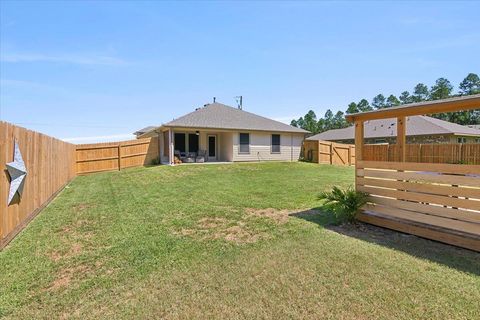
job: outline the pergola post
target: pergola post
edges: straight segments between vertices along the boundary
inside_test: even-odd
[[[398,160],[400,162],[405,162],[406,148],[406,117],[404,116],[400,116],[402,117],[397,117],[397,138]]]
[[[363,156],[364,138],[364,122],[359,120],[360,121],[355,121],[355,152],[356,152],[355,156],[357,161],[359,161],[363,160]]]
[[[358,186],[357,181],[357,177],[358,163],[363,160],[364,137],[364,121],[360,120],[356,121],[355,122],[355,157],[356,161],[355,172],[355,187],[357,190]]]

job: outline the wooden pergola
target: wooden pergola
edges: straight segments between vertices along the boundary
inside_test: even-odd
[[[356,190],[369,193],[369,202],[358,215],[359,220],[369,223],[475,250],[480,252],[480,165],[424,163],[405,162],[407,116],[411,116],[480,109],[480,94],[441,100],[417,103],[368,112],[346,115],[347,121],[355,123],[356,175]],[[397,118],[397,162],[364,161],[364,123],[369,120]]]

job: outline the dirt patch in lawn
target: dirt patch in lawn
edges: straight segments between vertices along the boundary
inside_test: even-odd
[[[65,259],[77,256],[81,254],[83,250],[83,248],[82,244],[78,243],[74,243],[71,247],[69,251],[62,253],[58,251],[54,251],[48,254],[49,258],[53,261],[56,262],[62,259]]]
[[[251,216],[263,218],[267,218],[274,221],[277,224],[283,224],[287,222],[289,218],[290,214],[294,211],[284,210],[279,210],[271,208],[263,209],[259,209],[250,208],[246,209],[247,216]]]
[[[55,279],[44,291],[56,291],[60,289],[69,287],[72,281],[79,278],[83,276],[87,273],[91,271],[88,267],[84,265],[74,267],[64,268],[59,271]]]
[[[258,241],[262,236],[261,234],[255,233],[248,230],[238,225],[230,227],[223,231],[216,234],[216,236],[223,238],[228,241],[238,244],[247,243],[254,243]]]
[[[172,232],[176,235],[181,236],[191,237],[202,240],[216,240],[220,239],[237,244],[253,243],[261,239],[266,237],[266,235],[256,231],[249,229],[244,221],[234,221],[219,217],[206,217],[199,220],[194,228],[185,228]]]

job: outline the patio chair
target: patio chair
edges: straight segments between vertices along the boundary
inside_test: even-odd
[[[198,163],[205,163],[203,162],[207,161],[206,152],[206,150],[199,150],[195,160]]]
[[[185,152],[179,152],[179,157],[182,162],[186,162],[185,161],[187,157],[187,153]]]

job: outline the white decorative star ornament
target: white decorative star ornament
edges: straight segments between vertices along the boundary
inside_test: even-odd
[[[17,193],[21,197],[23,190],[25,178],[27,174],[26,167],[23,159],[18,145],[17,140],[15,140],[14,147],[14,161],[6,164],[7,170],[10,176],[11,181],[10,185],[10,189],[8,199],[8,205],[10,205],[14,198]]]

